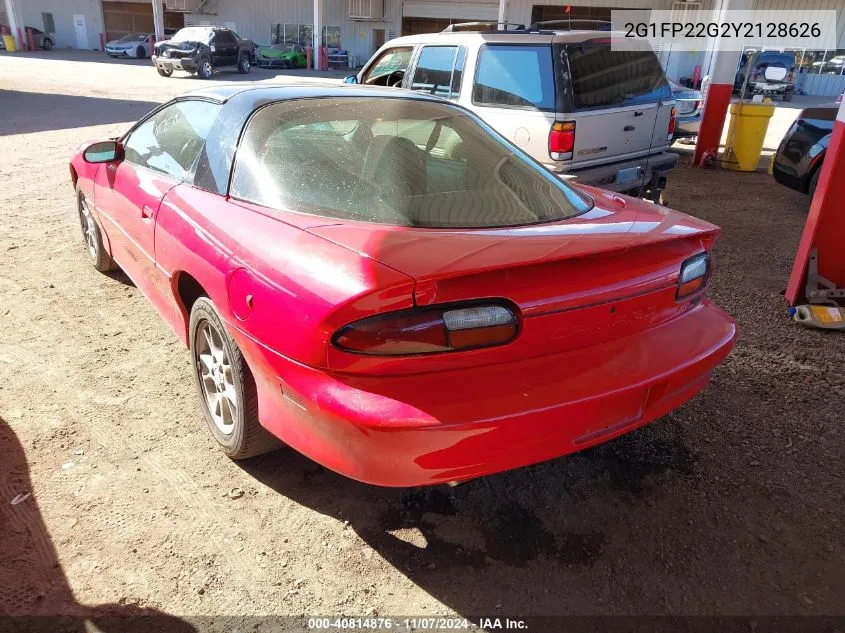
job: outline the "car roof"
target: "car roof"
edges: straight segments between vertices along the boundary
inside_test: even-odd
[[[322,83],[314,82],[305,84],[295,84],[275,85],[263,83],[244,83],[209,87],[188,93],[182,97],[200,97],[224,103],[242,95],[238,100],[242,107],[248,107],[248,102],[254,103],[307,98],[339,97],[402,98],[448,103],[441,98],[423,93],[387,87],[352,84]]]
[[[432,33],[399,37],[389,41],[386,45],[412,45],[436,42],[451,43],[472,43],[480,45],[484,43],[535,43],[539,42],[582,43],[597,39],[608,39],[614,36],[619,37],[624,37],[624,32],[616,31],[586,30],[524,30],[502,31],[459,31]]]
[[[237,140],[247,120],[258,108],[273,103],[303,99],[378,98],[395,100],[399,99],[432,102],[444,107],[459,108],[461,107],[438,97],[402,89],[348,84],[328,84],[320,83],[275,85],[269,84],[251,84],[244,83],[205,88],[176,98],[175,100],[197,98],[209,99],[224,104],[206,140],[206,163],[203,168],[214,180],[217,193],[225,194]]]

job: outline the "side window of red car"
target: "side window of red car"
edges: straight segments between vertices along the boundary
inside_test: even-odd
[[[208,134],[219,114],[221,106],[213,102],[197,100],[177,101],[163,108],[132,131],[124,141],[125,160],[133,164],[167,174],[178,180],[191,182],[196,164],[205,149],[205,144]]]

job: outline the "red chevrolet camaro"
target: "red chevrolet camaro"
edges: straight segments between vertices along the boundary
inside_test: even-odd
[[[211,431],[228,456],[243,459],[285,443],[341,474],[378,485],[405,486],[464,480],[553,458],[608,440],[671,411],[705,387],[712,369],[729,354],[737,334],[734,321],[706,297],[717,227],[666,208],[592,188],[567,185],[462,108],[432,96],[371,87],[261,87],[219,87],[176,99],[151,112],[119,139],[88,144],[73,156],[70,169],[87,249],[98,271],[120,266],[190,348],[202,405]]]

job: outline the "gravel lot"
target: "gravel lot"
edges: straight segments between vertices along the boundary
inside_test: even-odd
[[[161,79],[148,64],[109,62],[95,54],[52,54],[0,57],[0,196],[4,210],[0,242],[0,613],[165,613],[177,616],[290,614],[485,615],[510,614],[845,615],[845,431],[845,336],[799,329],[788,321],[782,294],[808,206],[806,197],[775,185],[766,174],[692,170],[686,161],[669,179],[669,204],[722,226],[711,295],[740,322],[742,338],[731,358],[716,371],[712,387],[670,416],[606,445],[577,455],[449,488],[389,491],[351,482],[285,450],[244,463],[231,462],[216,448],[202,418],[186,352],[140,293],[122,275],[102,276],[89,265],[82,244],[66,160],[85,139],[119,134],[128,123],[172,95],[204,85],[199,79]],[[296,81],[295,73],[277,76],[256,70],[250,80]],[[14,506],[10,499],[29,489],[33,496]],[[214,81],[240,80],[227,73]]]

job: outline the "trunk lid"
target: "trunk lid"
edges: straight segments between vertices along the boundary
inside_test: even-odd
[[[683,309],[674,297],[682,261],[710,247],[719,229],[706,222],[655,205],[591,188],[581,187],[597,202],[594,208],[581,216],[555,223],[492,229],[427,229],[351,223],[311,226],[306,230],[415,278],[414,300],[417,306],[501,297],[516,305],[523,318],[523,330],[517,342],[529,355],[541,355],[628,335],[669,319]]]

